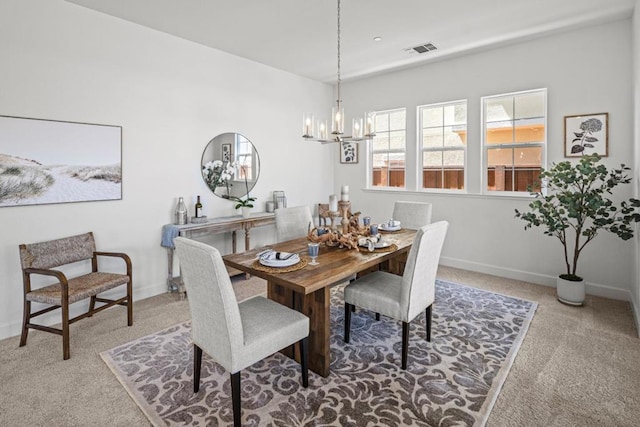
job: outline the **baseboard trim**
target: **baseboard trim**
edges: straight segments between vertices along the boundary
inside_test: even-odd
[[[149,286],[135,289],[133,298],[134,303],[147,298],[167,292],[166,282],[161,284]],[[3,339],[17,336],[21,334],[22,322],[22,312],[18,320],[0,325],[0,339]],[[54,311],[37,318],[38,322],[44,325],[49,326],[61,323],[60,311]],[[83,302],[79,301],[70,307],[70,316],[72,317],[83,313],[88,310],[88,299]],[[118,295],[118,289],[114,289],[111,296],[109,293],[104,293],[103,297],[114,297]]]
[[[441,257],[439,262],[443,265],[496,276],[538,284],[555,288],[556,286],[556,276],[552,276],[536,273],[502,267],[488,264],[480,263],[449,257]],[[630,301],[634,307],[630,291],[596,283],[586,282],[586,290],[587,294],[624,301]],[[636,316],[636,324],[640,313],[635,306]]]

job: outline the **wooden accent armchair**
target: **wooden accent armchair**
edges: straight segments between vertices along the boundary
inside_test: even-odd
[[[24,312],[20,347],[26,344],[29,329],[35,329],[61,335],[63,340],[63,360],[70,359],[69,343],[69,325],[77,321],[115,305],[127,305],[128,326],[133,325],[132,286],[132,266],[130,258],[125,253],[103,252],[96,251],[93,232],[83,234],[39,243],[19,245],[24,288]],[[126,267],[126,274],[98,272],[98,256],[118,257],[124,260]],[[91,272],[75,278],[67,278],[64,273],[53,268],[80,261],[85,261],[91,259]],[[58,308],[62,308],[62,330],[38,324],[31,323],[31,319]],[[86,298],[90,298],[88,312],[69,319],[69,305]],[[97,297],[98,294],[122,285],[127,285],[126,296],[114,300]],[[56,279],[56,283],[32,290],[31,275],[41,275],[50,276]],[[31,314],[31,302],[51,305],[50,306]],[[95,307],[96,302],[105,303],[99,307]]]

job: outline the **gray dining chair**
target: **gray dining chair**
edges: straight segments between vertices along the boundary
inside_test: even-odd
[[[275,216],[277,235],[278,242],[289,240],[306,236],[310,228],[313,228],[313,219],[309,206],[295,206],[297,207],[280,208],[275,210]]]
[[[432,204],[424,202],[395,201],[392,218],[401,222],[401,226],[410,229],[418,229],[423,226],[431,223],[432,209]]]
[[[309,319],[303,314],[261,296],[253,297],[238,303],[235,296],[228,273],[219,251],[214,247],[192,240],[177,236],[174,241],[181,268],[182,277],[186,287],[192,320],[191,324],[194,355],[194,394],[199,391],[202,356],[203,351],[230,373],[231,383],[234,426],[241,426],[241,399],[240,376],[241,370],[288,346],[298,343],[301,363],[302,386],[308,388],[308,349]]]
[[[344,341],[349,344],[350,338],[350,327],[352,307],[356,306],[402,321],[402,357],[401,361],[402,369],[406,369],[408,348],[409,330],[409,323],[425,310],[426,317],[426,340],[431,341],[432,306],[435,299],[435,282],[439,259],[449,224],[445,220],[419,228],[409,253],[407,266],[402,277],[388,272],[378,271],[370,273],[356,280],[345,287],[344,292]]]
[[[401,222],[402,227],[416,230],[431,223],[432,209],[432,204],[424,202],[395,201],[392,218]],[[387,270],[402,275],[406,266],[407,258],[406,253],[389,260]]]

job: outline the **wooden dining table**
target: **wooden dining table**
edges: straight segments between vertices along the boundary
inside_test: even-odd
[[[330,372],[330,288],[334,285],[346,282],[356,274],[377,269],[382,264],[409,251],[417,230],[402,229],[392,233],[383,233],[383,239],[395,245],[385,251],[381,249],[373,252],[337,247],[330,247],[321,244],[317,261],[318,265],[307,264],[303,268],[285,273],[275,269],[268,271],[255,264],[258,258],[257,254],[266,249],[262,247],[241,253],[224,255],[223,259],[226,265],[267,280],[268,298],[304,313],[310,320],[309,351],[309,368],[326,378]],[[282,252],[298,253],[304,261],[309,259],[307,252],[308,239],[304,237],[270,245],[271,249]],[[289,348],[282,352],[293,357]]]

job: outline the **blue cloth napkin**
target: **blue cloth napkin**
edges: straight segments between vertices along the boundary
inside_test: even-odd
[[[174,249],[175,247],[174,242],[173,244],[173,239],[178,236],[179,232],[179,228],[175,225],[171,224],[165,224],[162,229],[162,233],[161,246],[168,248]]]

